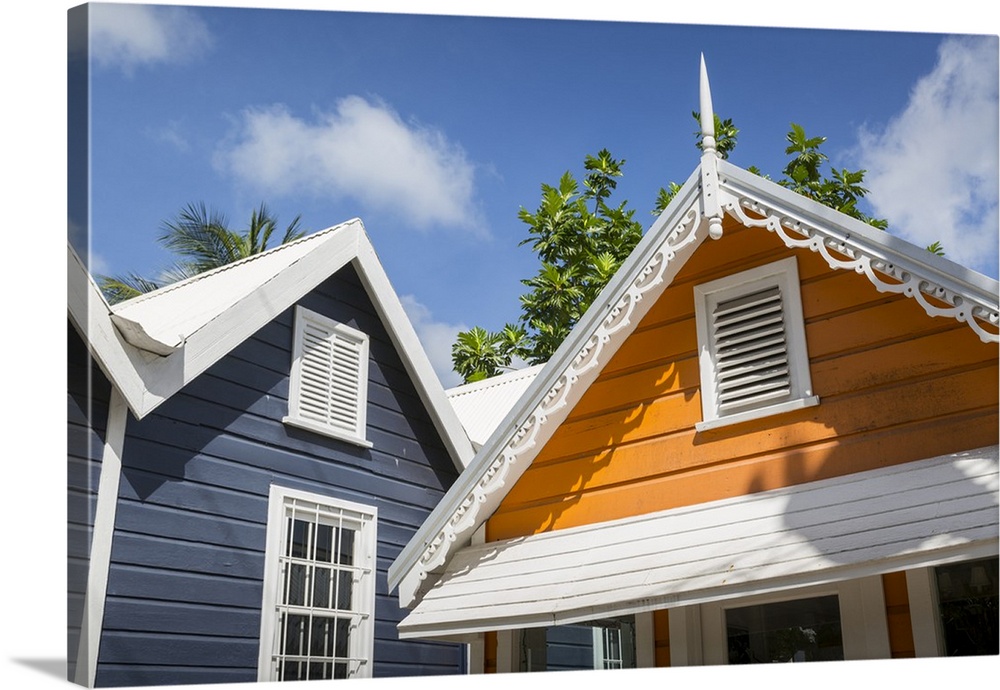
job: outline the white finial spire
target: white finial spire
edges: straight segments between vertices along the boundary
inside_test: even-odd
[[[716,149],[715,132],[715,121],[708,76],[704,56],[702,52],[700,68],[700,118],[701,132],[703,137],[702,144],[702,150],[706,153],[715,153]]]
[[[704,56],[702,52],[700,71],[700,123],[702,138],[702,159],[700,168],[702,180],[701,190],[704,215],[708,222],[708,233],[711,238],[717,240],[721,238],[723,233],[722,212],[720,201],[720,191],[718,170],[719,156],[716,149],[715,130],[715,119]]]

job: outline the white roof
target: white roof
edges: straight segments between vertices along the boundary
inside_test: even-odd
[[[542,363],[475,382],[462,385],[446,390],[446,394],[474,446],[480,448],[494,432],[543,367]]]
[[[142,418],[259,329],[344,266],[353,264],[426,408],[458,469],[465,468],[474,451],[372,246],[360,220],[355,219],[212,271],[110,307],[72,247],[68,247],[68,310],[71,319],[84,337],[96,360],[137,418]]]
[[[342,242],[345,228],[350,228],[351,222],[312,234],[293,242],[278,246],[271,250],[195,276],[111,306],[111,318],[129,343],[139,348],[163,355],[167,355],[184,345],[188,338],[232,307],[250,291],[265,284],[324,244]]]
[[[400,637],[454,637],[484,631],[570,623],[835,581],[948,561],[953,558],[996,554],[998,535],[998,454],[995,446],[770,491],[607,522],[462,548],[453,555],[441,577],[399,626]]]

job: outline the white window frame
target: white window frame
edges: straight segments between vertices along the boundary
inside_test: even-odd
[[[324,617],[352,619],[348,648],[348,678],[371,678],[374,647],[377,526],[377,508],[276,485],[270,487],[266,535],[258,667],[258,681],[277,681],[281,628],[279,621],[281,613],[289,611],[307,615],[318,614]],[[333,566],[335,571],[353,570],[352,599],[350,609],[341,610],[337,616],[329,613],[337,609],[306,606],[292,606],[283,602],[284,569],[292,562],[308,564],[310,559],[293,559],[287,553],[288,525],[293,514],[306,518],[313,517],[316,524],[335,524],[356,530],[352,566]]]
[[[726,610],[733,608],[834,595],[838,596],[844,660],[887,659],[891,657],[883,587],[880,574],[851,580],[707,603],[698,606],[703,649],[703,663],[707,665],[728,665],[728,642],[726,624]],[[671,651],[675,630],[671,625]],[[688,665],[679,659],[678,665]]]
[[[703,420],[696,424],[696,431],[703,431],[819,404],[819,397],[813,394],[810,374],[796,257],[784,259],[705,283],[694,287],[695,314],[698,342]],[[711,316],[717,304],[775,286],[781,291],[785,330],[785,338],[791,387],[790,395],[783,400],[729,413],[720,413],[717,397],[716,372],[716,355],[711,330]]]
[[[288,413],[282,420],[286,424],[302,428],[368,448],[373,446],[366,438],[366,422],[368,377],[369,340],[367,334],[300,306],[296,306],[295,311],[293,344]],[[335,348],[339,342],[357,347],[359,359],[357,371],[353,373],[356,378],[345,379],[345,385],[356,386],[357,397],[352,428],[343,428],[321,420],[305,416],[303,410],[303,394],[302,375],[305,335],[307,324],[324,332],[328,341]],[[327,391],[327,395],[332,395],[332,391]]]

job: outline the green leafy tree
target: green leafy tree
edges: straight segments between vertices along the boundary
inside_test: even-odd
[[[528,227],[528,236],[521,244],[528,244],[541,263],[536,275],[521,281],[529,290],[521,296],[521,316],[518,324],[508,324],[501,332],[493,333],[479,327],[460,333],[452,351],[455,370],[469,381],[496,375],[518,358],[533,364],[546,362],[642,237],[642,227],[625,201],[613,206],[610,199],[622,174],[623,159],[615,159],[606,149],[585,158],[583,188],[570,172],[564,172],[557,185],[542,184],[540,203],[534,213],[522,208],[518,216]]]
[[[185,206],[173,220],[164,221],[158,242],[178,256],[177,262],[157,279],[151,279],[132,273],[116,276],[99,276],[98,280],[101,290],[110,303],[116,303],[151,291],[172,283],[266,251],[270,240],[277,227],[277,218],[271,214],[264,203],[253,210],[247,229],[241,232],[230,229],[225,216],[199,203]],[[285,229],[279,244],[290,242],[305,236],[305,232],[300,229],[300,215],[296,217]]]
[[[530,290],[520,297],[522,314],[518,326],[507,325],[502,332],[492,333],[480,326],[460,334],[452,352],[455,371],[464,376],[467,382],[497,375],[519,357],[534,365],[548,360],[641,238],[642,229],[625,201],[613,207],[608,202],[622,174],[624,159],[615,160],[606,149],[595,156],[586,156],[584,186],[582,193],[575,178],[567,171],[555,187],[543,183],[540,205],[533,214],[522,208],[518,216],[529,227],[529,237],[520,244],[530,244],[541,264],[535,276],[521,281]],[[863,185],[866,170],[831,169],[829,176],[823,173],[828,158],[820,149],[826,137],[808,137],[800,125],[792,123],[786,138],[789,161],[778,184],[885,231],[888,221],[868,216],[858,208],[858,202],[869,193]],[[739,131],[730,120],[714,116],[716,152],[726,159],[736,146]],[[672,182],[660,189],[654,203],[653,215],[662,213],[682,187]],[[945,252],[939,241],[927,247],[930,252],[943,256]],[[695,132],[697,148],[703,148],[700,127]],[[766,178],[755,166],[747,169]]]
[[[791,122],[791,129],[786,135],[787,146],[784,152],[792,157],[783,172],[785,179],[779,180],[778,184],[882,230],[888,227],[887,220],[870,217],[857,208],[857,202],[869,193],[862,185],[867,170],[832,169],[832,175],[824,178],[819,167],[829,159],[819,148],[826,141],[825,137],[807,137],[803,127]]]

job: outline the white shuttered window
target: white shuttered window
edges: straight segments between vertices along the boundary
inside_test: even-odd
[[[288,415],[284,422],[365,446],[370,446],[365,437],[367,395],[368,339],[365,333],[298,306],[296,310]]]
[[[805,339],[796,259],[792,257],[694,287],[698,337],[703,411],[703,421],[695,427],[703,430],[816,404],[819,400],[812,393]]]

